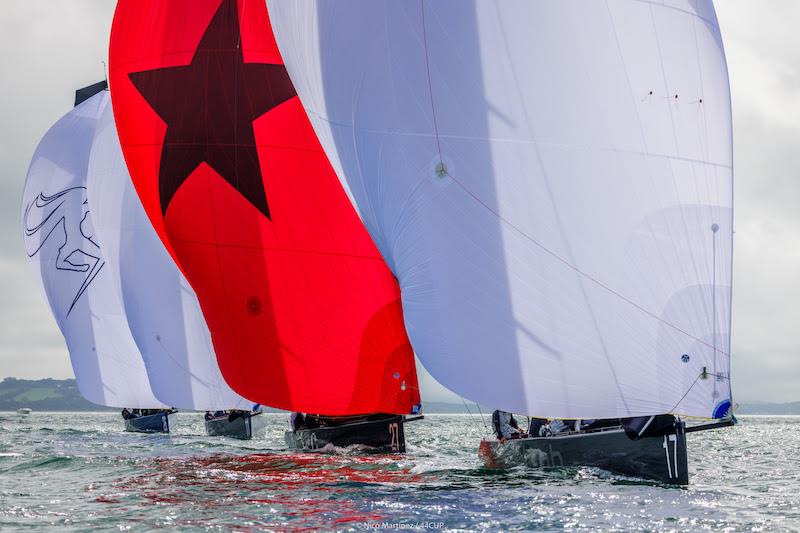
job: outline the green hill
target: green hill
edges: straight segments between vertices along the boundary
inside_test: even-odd
[[[9,377],[0,382],[0,411],[12,411],[25,406],[36,411],[95,411],[108,409],[89,402],[82,397],[78,391],[75,379],[57,380],[53,379],[31,380],[23,380]]]

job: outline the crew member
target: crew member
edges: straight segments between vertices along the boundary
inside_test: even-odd
[[[511,413],[499,410],[495,410],[492,416],[492,421],[494,430],[497,437],[501,443],[506,441],[508,439],[526,438],[528,435],[521,430],[516,420]]]
[[[293,432],[295,432],[306,427],[306,420],[304,414],[301,412],[292,412],[290,416],[290,425]]]

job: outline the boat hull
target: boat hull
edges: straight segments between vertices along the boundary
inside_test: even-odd
[[[332,446],[341,448],[355,445],[364,446],[366,450],[375,453],[405,453],[404,423],[408,422],[401,416],[381,420],[360,422],[331,427],[324,427],[285,432],[285,442],[290,449],[304,451],[319,451]]]
[[[266,426],[266,419],[262,413],[258,413],[238,417],[232,421],[228,421],[227,417],[218,418],[204,421],[207,435],[212,436],[223,436],[246,440],[251,439],[256,436],[264,430]]]
[[[596,467],[615,473],[658,481],[667,484],[688,485],[688,467],[686,438],[683,425],[679,423],[674,434],[641,438],[637,440],[630,439],[622,429],[616,429],[532,438],[509,440],[502,444],[495,440],[485,440],[480,443],[479,455],[489,468],[500,468],[523,464],[533,467],[584,466]]]
[[[125,420],[125,431],[132,432],[159,433],[168,433],[174,428],[177,421],[177,413],[159,413]]]

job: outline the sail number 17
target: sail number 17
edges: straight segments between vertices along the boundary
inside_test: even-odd
[[[662,445],[665,451],[666,461],[669,477],[671,478],[679,476],[678,472],[677,449],[677,434],[672,434],[670,435],[664,435],[663,445]],[[670,459],[670,452],[669,454],[670,442],[672,445],[672,451],[673,459],[671,463]],[[672,465],[674,465],[674,476],[673,474],[673,470]]]

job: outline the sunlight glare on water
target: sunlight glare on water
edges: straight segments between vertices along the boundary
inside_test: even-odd
[[[688,489],[670,488],[589,468],[485,470],[477,457],[477,445],[485,431],[480,421],[463,415],[431,415],[406,427],[408,452],[404,455],[363,455],[352,449],[330,454],[300,454],[284,451],[285,415],[270,415],[266,436],[249,442],[204,436],[201,414],[180,414],[177,431],[170,436],[124,433],[119,415],[107,413],[35,413],[26,417],[0,412],[0,530],[14,528],[119,529],[146,530],[165,527],[204,530],[316,529],[359,530],[377,526],[480,530],[677,530],[705,529],[738,531],[796,529],[800,526],[800,417],[743,417],[738,427],[689,435],[691,484]]]

